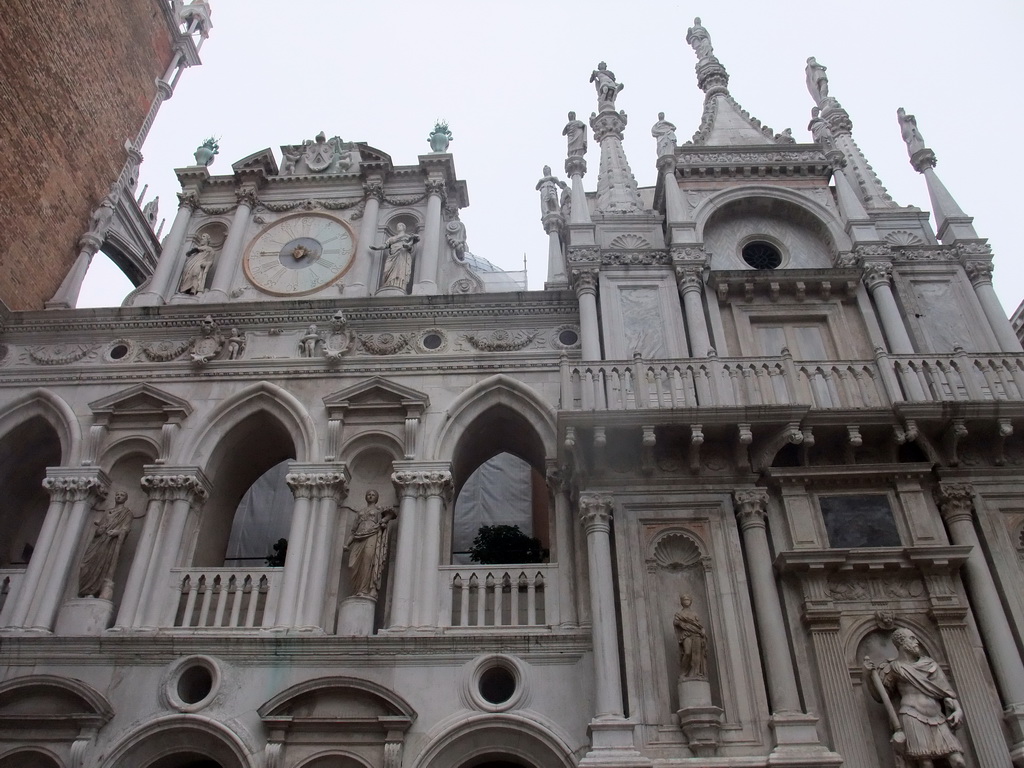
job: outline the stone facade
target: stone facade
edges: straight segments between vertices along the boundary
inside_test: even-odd
[[[1024,504],[1024,353],[991,290],[991,253],[934,172],[934,155],[901,114],[910,160],[930,188],[938,228],[889,196],[853,140],[852,124],[815,59],[807,61],[814,143],[768,131],[730,95],[728,75],[698,18],[688,34],[706,107],[693,139],[681,145],[664,115],[656,122],[658,186],[638,189],[622,146],[627,92],[604,63],[592,72],[598,104],[588,126],[599,163],[594,193],[585,190],[587,126],[570,114],[564,182],[548,168],[537,185],[551,261],[545,291],[518,292],[515,280],[469,252],[458,213],[469,198],[442,141],[414,164],[398,165],[381,149],[320,135],[240,159],[221,177],[201,165],[178,168],[181,204],[152,275],[117,309],[14,313],[0,338],[0,542],[0,768],[22,765],[164,768],[676,766],[785,766],[1024,765],[1024,664],[1021,659]],[[519,520],[530,542],[489,563],[471,562],[453,535],[485,518],[463,490],[482,465],[518,484],[515,494],[497,489],[497,521]]]
[[[5,268],[0,276],[0,301],[13,310],[40,309],[57,291],[80,251],[79,236],[89,228],[90,217],[116,180],[128,189],[127,199],[134,203],[139,151],[159,104],[170,94],[155,83],[161,79],[169,90],[181,65],[197,63],[196,47],[175,14],[175,4],[167,0],[130,0],[94,5],[36,0],[14,0],[5,7],[5,20],[0,37],[0,141],[25,162],[14,163],[0,183],[0,214],[4,223],[0,236]],[[143,275],[132,267],[130,254],[113,254],[131,276],[141,281]]]

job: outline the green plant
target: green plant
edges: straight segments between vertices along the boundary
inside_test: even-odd
[[[539,539],[529,536],[521,531],[517,525],[486,525],[480,527],[469,551],[471,561],[485,564],[540,563],[547,559],[549,552],[543,548]]]

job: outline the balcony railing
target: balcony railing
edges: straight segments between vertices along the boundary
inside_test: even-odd
[[[529,564],[531,565],[447,566],[441,567],[444,591],[450,598],[449,605],[442,609],[445,626],[483,628],[524,627],[540,627],[559,624],[557,577],[557,566],[550,564]]]
[[[171,585],[175,598],[169,626],[196,629],[255,629],[272,626],[275,619],[282,568],[241,569],[237,568],[174,568],[171,573]]]
[[[804,405],[821,409],[859,409],[887,407],[896,402],[934,402],[964,400],[1024,400],[1024,357],[1005,355],[969,356],[960,350],[948,356],[889,355],[878,350],[875,360],[796,361],[785,349],[780,357],[719,358],[645,361],[638,356],[630,361],[603,361],[588,363],[562,361],[562,409],[573,411],[608,411],[727,406]]]

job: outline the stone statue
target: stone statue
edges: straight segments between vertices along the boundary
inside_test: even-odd
[[[675,614],[673,621],[680,653],[680,676],[686,678],[707,678],[707,637],[704,627],[696,613],[692,608],[692,596],[684,593],[680,598],[680,608]]]
[[[774,135],[774,140],[778,143],[792,144],[796,141],[792,134],[792,128],[786,128],[781,133]]]
[[[836,148],[834,138],[831,129],[826,121],[820,117],[820,107],[813,107],[811,111],[811,119],[808,125],[808,130],[810,131],[815,142],[822,145],[827,150],[831,150]]]
[[[922,768],[933,768],[935,759],[945,759],[951,768],[964,768],[963,747],[951,730],[960,726],[963,716],[957,695],[950,686],[937,662],[925,655],[915,634],[907,628],[897,628],[890,637],[898,652],[897,658],[877,666],[868,658],[864,658],[864,673],[871,678],[868,688],[874,698],[885,705],[893,732],[891,742],[901,765],[905,759]]]
[[[534,188],[539,191],[541,200],[542,216],[547,214],[560,212],[560,205],[558,179],[552,175],[552,171],[550,166],[545,165],[543,168],[543,176]]]
[[[296,165],[301,158],[303,153],[301,148],[293,146],[291,147],[282,147],[282,160],[281,175],[292,175],[296,173]]]
[[[908,115],[903,107],[897,109],[897,115],[901,130],[902,137],[907,146],[908,154],[912,157],[919,151],[926,148],[923,138],[918,129],[915,115]]]
[[[658,112],[658,120],[653,126],[651,130],[652,136],[656,138],[657,156],[674,156],[677,143],[677,138],[675,132],[676,126],[670,122],[666,120],[664,112]]]
[[[393,508],[383,508],[378,505],[379,493],[372,489],[365,493],[366,507],[362,510],[356,512],[357,516],[344,548],[348,553],[348,564],[353,596],[364,596],[376,599],[380,588],[383,571],[387,561],[388,543],[388,530],[390,522],[397,517]]]
[[[827,68],[817,62],[814,56],[807,58],[807,65],[805,69],[806,81],[809,92],[816,104],[821,107],[829,97],[829,90],[828,79],[826,73]]]
[[[312,358],[316,356],[318,344],[323,340],[315,324],[311,324],[308,328],[306,334],[302,336],[299,342],[299,346],[300,356],[304,358]]]
[[[566,222],[570,221],[571,213],[571,189],[564,181],[558,181],[558,185],[561,190],[559,205],[560,212]]]
[[[563,129],[562,135],[567,136],[567,157],[585,156],[587,149],[587,125],[582,121],[577,119],[576,113],[573,111],[568,112],[568,122]]]
[[[387,252],[382,277],[381,288],[394,287],[406,292],[412,275],[413,261],[413,247],[419,240],[419,235],[406,233],[406,224],[398,222],[395,234],[387,238],[382,246],[370,246],[370,250],[383,251]]]
[[[698,59],[698,63],[705,60],[714,58],[713,49],[709,33],[701,24],[701,19],[697,16],[694,20],[694,26],[687,29],[686,42],[692,47],[696,54]]]
[[[93,534],[88,544],[79,569],[78,597],[96,597],[106,600],[112,599],[114,586],[113,578],[122,546],[132,527],[133,513],[126,503],[129,496],[123,490],[115,493],[114,506],[106,510],[95,507],[99,513],[94,522]]]
[[[203,233],[200,237],[198,245],[188,251],[178,290],[179,293],[197,295],[205,291],[208,272],[213,264],[217,250],[211,243],[211,236],[207,233]]]
[[[615,101],[618,94],[623,88],[625,84],[617,83],[614,73],[607,69],[606,63],[602,61],[598,64],[598,68],[591,73],[590,82],[594,83],[597,92],[600,112],[606,109],[614,109]]]
[[[120,191],[119,184],[113,183],[107,195],[102,199],[97,207],[91,214],[90,228],[86,234],[102,240],[106,237],[114,216],[114,211]]]
[[[245,345],[245,335],[240,333],[238,327],[232,327],[230,331],[230,335],[226,342],[227,348],[227,358],[230,360],[236,360],[241,358]]]

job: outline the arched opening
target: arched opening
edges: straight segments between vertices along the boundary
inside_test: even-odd
[[[100,250],[93,258],[82,284],[75,308],[108,307],[120,306],[128,294],[136,287],[132,281],[110,256]]]
[[[191,717],[160,721],[131,736],[113,751],[112,755],[103,762],[103,768],[247,768],[251,765],[242,742],[238,736],[220,724]]]
[[[56,431],[44,418],[36,416],[25,421],[0,438],[0,501],[0,568],[23,568],[31,557],[48,508],[49,496],[42,484],[47,467],[61,465],[61,443]]]
[[[467,564],[471,562],[471,550],[483,527],[496,525],[515,526],[528,537],[539,539],[540,550],[550,550],[549,496],[544,475],[545,459],[542,442],[533,427],[524,417],[505,405],[497,405],[474,420],[461,437],[453,461],[455,496],[452,529],[452,564]],[[520,545],[513,544],[513,554],[523,549]],[[542,556],[528,562],[539,562],[547,559]]]
[[[218,445],[210,461],[207,472],[213,487],[209,498],[203,508],[196,545],[192,560],[194,566],[215,567],[225,564],[260,565],[276,541],[275,533],[287,529],[291,512],[291,494],[285,483],[287,460],[296,458],[296,451],[292,438],[287,429],[268,412],[260,410],[233,427]],[[261,536],[242,536],[241,527],[250,519],[266,520]],[[236,552],[244,551],[245,561],[227,561],[230,542],[235,542]]]
[[[61,768],[56,759],[42,752],[34,750],[25,750],[0,758],[0,768]]]
[[[221,763],[206,757],[200,754],[177,754],[165,757],[148,766],[148,768],[223,768]]]
[[[274,465],[256,479],[243,495],[235,511],[224,561],[226,566],[255,567],[263,565],[284,566],[294,498],[285,481],[290,462],[286,459]]]

